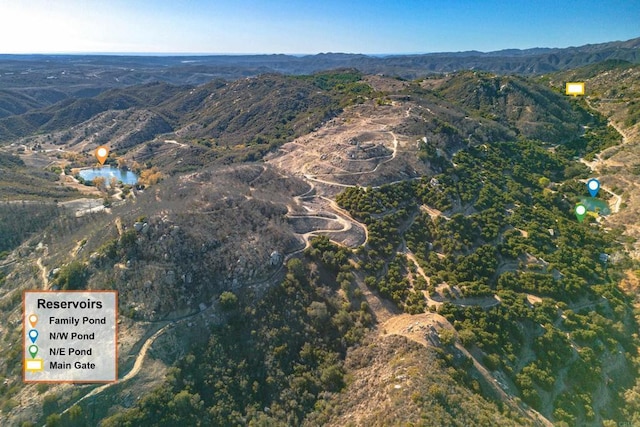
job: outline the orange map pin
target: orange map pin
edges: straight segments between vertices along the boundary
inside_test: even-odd
[[[34,327],[35,327],[38,321],[38,316],[34,314],[31,314],[28,318],[29,322],[33,328]]]
[[[95,155],[101,165],[104,165],[104,163],[108,157],[109,151],[108,147],[104,146],[99,146],[95,151]]]

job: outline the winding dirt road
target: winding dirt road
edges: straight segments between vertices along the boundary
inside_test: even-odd
[[[145,341],[135,361],[132,369],[123,377],[114,382],[102,385],[92,390],[64,410],[61,414],[65,414],[74,406],[91,397],[99,394],[111,387],[117,384],[123,383],[137,376],[141,369],[147,353],[154,341],[176,322],[176,321],[167,324],[157,331]],[[194,314],[194,316],[201,313],[199,312]]]
[[[42,263],[42,257],[40,257],[36,260],[36,264],[38,268],[39,268],[41,273],[42,287],[43,290],[47,290],[48,288],[47,272],[46,269]]]

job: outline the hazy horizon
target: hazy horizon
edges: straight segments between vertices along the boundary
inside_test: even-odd
[[[9,53],[0,52],[0,56],[129,56],[152,57],[197,57],[220,56],[283,56],[299,57],[323,55],[362,55],[370,57],[406,56],[417,55],[456,54],[471,52],[478,52],[484,54],[506,51],[515,50],[523,51],[535,49],[561,49],[614,42],[623,42],[635,39],[640,38],[640,35],[628,39],[620,40],[607,40],[579,45],[574,44],[565,46],[537,46],[525,48],[506,47],[497,50],[483,51],[476,49],[457,51],[410,52],[369,53],[355,52],[339,52],[292,53],[272,52],[249,52],[245,53],[233,52],[108,52],[72,51],[66,52],[62,51],[58,52],[31,52]]]

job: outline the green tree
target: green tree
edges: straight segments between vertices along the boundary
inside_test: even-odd
[[[46,427],[55,427],[62,426],[61,416],[58,414],[50,414],[46,419]]]
[[[82,408],[78,405],[76,404],[69,409],[68,416],[70,423],[71,426],[80,426],[84,425],[83,413]]]
[[[226,310],[230,310],[237,307],[238,301],[238,300],[237,296],[233,293],[229,291],[226,291],[221,294],[219,299],[221,307]]]
[[[54,282],[54,285],[63,290],[78,290],[85,289],[89,275],[88,270],[84,263],[77,261],[73,261],[60,269],[57,277]]]
[[[300,280],[304,279],[305,275],[305,269],[304,265],[301,260],[296,258],[291,258],[287,263],[287,270],[294,275],[296,279]]]

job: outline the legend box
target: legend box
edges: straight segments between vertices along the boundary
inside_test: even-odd
[[[23,291],[23,348],[23,378],[25,382],[76,382],[83,383],[112,382],[117,380],[117,291]]]

